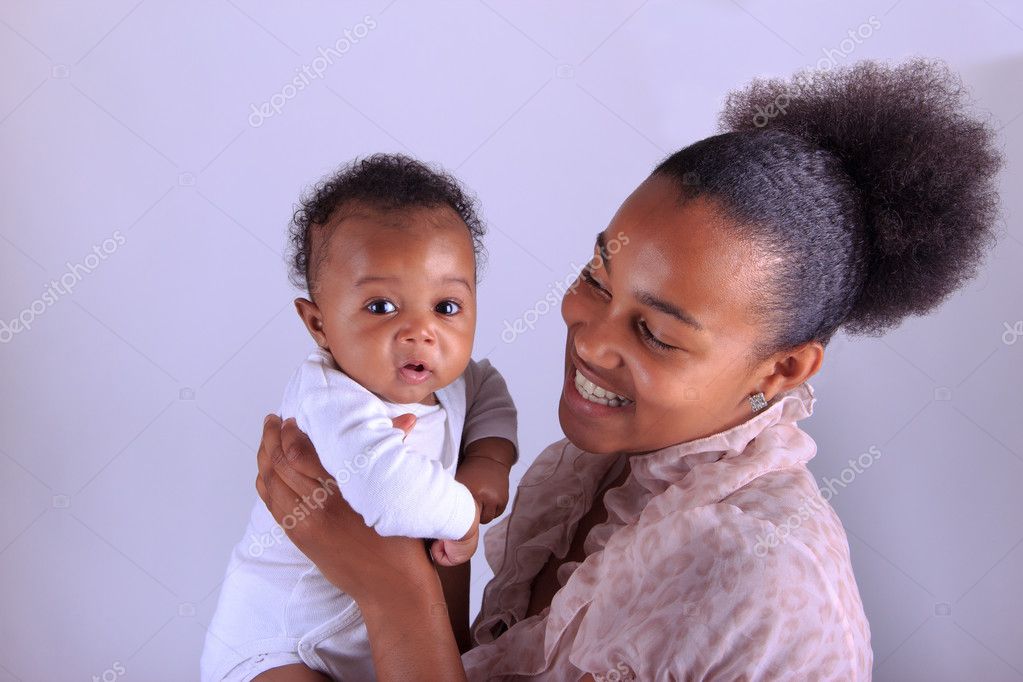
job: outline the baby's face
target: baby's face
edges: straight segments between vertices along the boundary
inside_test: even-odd
[[[305,306],[319,315],[318,320],[298,307],[316,342],[328,349],[344,372],[382,398],[396,403],[434,402],[432,393],[457,379],[470,361],[476,322],[475,258],[469,229],[457,214],[447,206],[387,211],[362,207],[348,214],[333,229],[325,247],[326,257],[315,271],[315,306]]]

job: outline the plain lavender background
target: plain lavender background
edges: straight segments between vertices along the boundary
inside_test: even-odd
[[[1023,497],[1023,421],[1019,416],[1023,378],[1023,235],[1019,164],[1023,154],[1023,5],[1003,0],[976,2],[644,2],[391,2],[288,4],[250,1],[53,3],[8,0],[0,9],[0,148],[5,159],[0,207],[0,322],[24,316],[31,330],[0,332],[2,428],[0,432],[0,680],[195,679],[199,652],[230,548],[240,535],[254,498],[255,454],[263,414],[277,406],[285,381],[310,344],[293,311],[282,258],[286,224],[299,191],[344,160],[376,151],[405,151],[448,167],[478,193],[491,227],[476,350],[504,371],[520,409],[522,457],[515,481],[545,444],[560,438],[556,415],[565,332],[554,311],[510,344],[502,340],[504,324],[545,307],[540,301],[589,256],[593,236],[660,157],[712,132],[724,94],[755,76],[786,76],[803,67],[867,58],[942,57],[961,73],[998,125],[1008,164],[1003,177],[1005,232],[981,275],[937,312],[881,339],[836,339],[814,384],[819,402],[806,427],[820,447],[811,467],[820,480],[850,475],[849,460],[876,447],[882,455],[831,499],[848,529],[854,567],[870,621],[878,680],[1023,680]],[[349,31],[352,41],[300,92],[284,88]],[[479,554],[474,561],[474,612],[489,574]],[[46,289],[72,269],[73,291],[56,295]],[[252,109],[273,98],[282,110],[261,120]]]

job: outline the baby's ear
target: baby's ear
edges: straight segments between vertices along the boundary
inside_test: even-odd
[[[329,351],[327,340],[323,330],[323,319],[318,307],[314,302],[304,298],[296,298],[294,302],[296,310],[316,344],[322,348]]]

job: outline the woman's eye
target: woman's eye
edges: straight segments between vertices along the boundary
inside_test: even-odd
[[[461,305],[455,301],[451,300],[444,300],[435,307],[436,312],[446,315],[453,315],[457,313],[461,310]]]
[[[677,348],[661,341],[654,335],[644,321],[640,321],[639,326],[641,334],[647,343],[648,343],[653,347],[662,350],[677,350]]]
[[[583,269],[581,274],[583,279],[587,284],[607,296],[611,294],[593,277],[591,269],[588,267]]]
[[[376,315],[385,315],[396,311],[396,307],[392,302],[385,300],[376,300],[378,301],[373,301],[366,306],[367,310]]]

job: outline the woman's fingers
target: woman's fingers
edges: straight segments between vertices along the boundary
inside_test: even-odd
[[[288,484],[274,472],[265,483],[264,490],[265,496],[264,500],[269,511],[280,526],[283,519],[300,501]]]
[[[317,485],[317,481],[311,481],[292,467],[285,456],[284,443],[282,439],[282,420],[276,415],[271,414],[265,417],[263,435],[257,454],[258,472],[256,479],[256,491],[278,523],[300,504],[302,495],[309,495]]]
[[[311,441],[305,433],[300,430],[294,418],[290,418],[284,421],[281,431],[282,446],[287,463],[295,470],[312,479],[327,479],[330,475],[328,471],[324,468]]]
[[[330,476],[323,467],[310,440],[298,427],[293,417],[283,421],[276,414],[270,414],[265,419],[262,439],[257,454],[257,462],[260,476],[263,480],[264,488],[268,490],[270,478],[275,472],[296,486],[295,490],[300,493],[306,488],[312,487],[303,478],[326,479]],[[295,458],[288,457],[286,453],[295,453]]]
[[[261,474],[257,473],[255,484],[256,489],[259,496],[262,501],[266,504],[268,503],[268,499],[266,493],[266,489],[263,482],[263,478]]]
[[[263,482],[263,490],[260,494],[266,503],[265,496],[269,479],[274,473],[274,463],[283,456],[281,441],[281,419],[275,414],[270,414],[265,417],[262,437],[257,453],[258,476]]]

